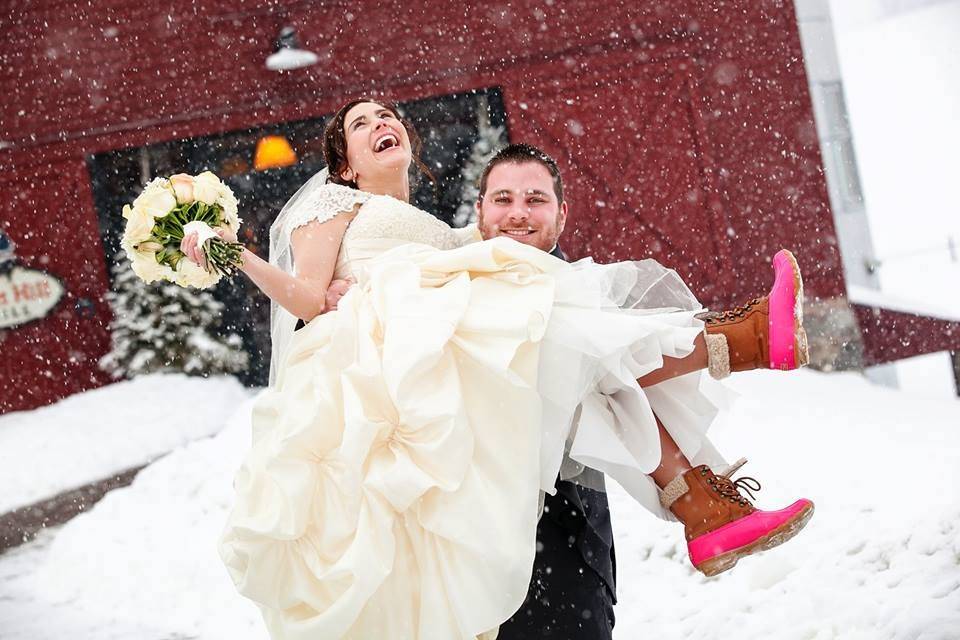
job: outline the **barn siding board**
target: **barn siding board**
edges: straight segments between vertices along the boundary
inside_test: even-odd
[[[924,316],[857,304],[852,306],[860,324],[865,348],[865,365],[874,365],[926,354],[934,350],[942,350],[960,353],[960,323],[943,319]],[[931,343],[936,345],[937,349],[931,349]]]

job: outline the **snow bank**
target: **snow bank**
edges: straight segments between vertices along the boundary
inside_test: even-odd
[[[189,441],[215,434],[223,425],[223,416],[250,395],[233,377],[199,378],[176,374],[154,374],[140,377],[69,397],[55,404],[32,411],[16,412],[0,416],[0,514],[147,462]]]
[[[703,578],[689,567],[679,526],[657,520],[632,502],[617,486],[610,489],[617,548],[620,603],[616,606],[618,640],[646,637],[716,639],[956,640],[960,626],[960,499],[960,401],[933,401],[870,385],[858,375],[760,372],[734,376],[732,386],[743,395],[726,421],[716,427],[715,439],[726,456],[751,458],[743,472],[763,482],[758,505],[772,509],[802,494],[816,501],[818,511],[805,531],[786,546],[744,562],[716,579]],[[0,620],[15,619],[7,640],[188,638],[200,640],[267,640],[256,608],[236,595],[216,552],[216,542],[232,498],[231,477],[249,443],[249,401],[239,406],[216,437],[187,445],[141,472],[132,486],[112,492],[92,510],[68,523],[21,577],[4,581]],[[0,577],[9,560],[0,557]]]
[[[848,301],[867,306],[883,308],[902,313],[915,314],[956,322],[960,322],[960,310],[954,311],[937,306],[926,301],[919,301],[901,297],[892,296],[885,292],[854,285],[847,285]]]
[[[130,640],[154,637],[229,639],[265,638],[259,613],[253,604],[238,596],[217,554],[217,542],[233,498],[232,479],[250,442],[250,415],[253,402],[251,398],[232,411],[224,411],[227,427],[213,438],[195,442],[168,455],[141,472],[130,487],[110,492],[93,510],[70,521],[52,544],[33,586],[55,609],[59,605],[72,610],[70,615],[103,621],[104,629]],[[58,627],[41,625],[44,631]],[[34,640],[42,640],[43,635],[33,635]]]

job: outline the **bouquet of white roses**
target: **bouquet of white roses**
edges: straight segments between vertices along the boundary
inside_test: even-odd
[[[147,283],[157,280],[167,280],[182,286],[205,288],[215,285],[222,276],[231,274],[241,260],[242,245],[223,240],[215,230],[227,229],[236,234],[241,222],[238,216],[238,203],[231,190],[212,172],[207,171],[196,176],[179,174],[166,178],[156,178],[149,183],[131,205],[124,206],[122,215],[127,221],[121,244],[131,261],[134,272]],[[203,267],[186,258],[179,246],[184,236],[194,231],[198,232],[198,246],[203,248],[206,260]]]

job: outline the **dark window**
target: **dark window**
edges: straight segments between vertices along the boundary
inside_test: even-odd
[[[242,219],[241,240],[265,260],[269,253],[269,225],[289,197],[311,176],[323,168],[322,133],[327,117],[161,143],[91,155],[88,162],[103,240],[109,263],[118,252],[123,225],[121,206],[132,201],[150,178],[181,173],[196,174],[210,169],[230,185],[239,200]],[[461,198],[463,169],[478,139],[479,121],[505,128],[505,114],[501,92],[497,88],[411,101],[400,105],[404,115],[414,123],[423,141],[422,159],[437,179],[436,185],[423,178],[414,183],[413,203],[448,223],[452,222]],[[265,385],[269,367],[269,301],[243,276],[222,282],[214,289],[214,295],[228,306],[225,329],[240,334],[251,357],[250,369],[241,379],[248,385]],[[298,158],[288,167],[254,170],[254,155],[259,139],[272,135],[285,137]]]

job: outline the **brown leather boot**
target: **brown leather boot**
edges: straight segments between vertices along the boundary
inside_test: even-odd
[[[757,510],[741,492],[741,488],[752,496],[752,491],[761,489],[756,479],[746,477],[733,481],[729,478],[746,460],[740,460],[722,475],[717,475],[706,465],[695,467],[673,480],[661,493],[662,502],[684,525],[690,560],[697,569],[709,577],[733,567],[741,557],[778,546],[800,531],[813,514],[814,504],[806,499],[797,500],[787,508],[776,511]]]
[[[802,305],[803,297],[802,280],[796,260],[789,251],[782,250],[774,256],[775,282],[769,294],[752,300],[731,310],[701,314],[705,324],[704,330],[708,353],[708,371],[715,378],[725,378],[730,372],[743,371],[759,368],[794,369],[806,365],[809,360],[806,334],[802,326]]]

